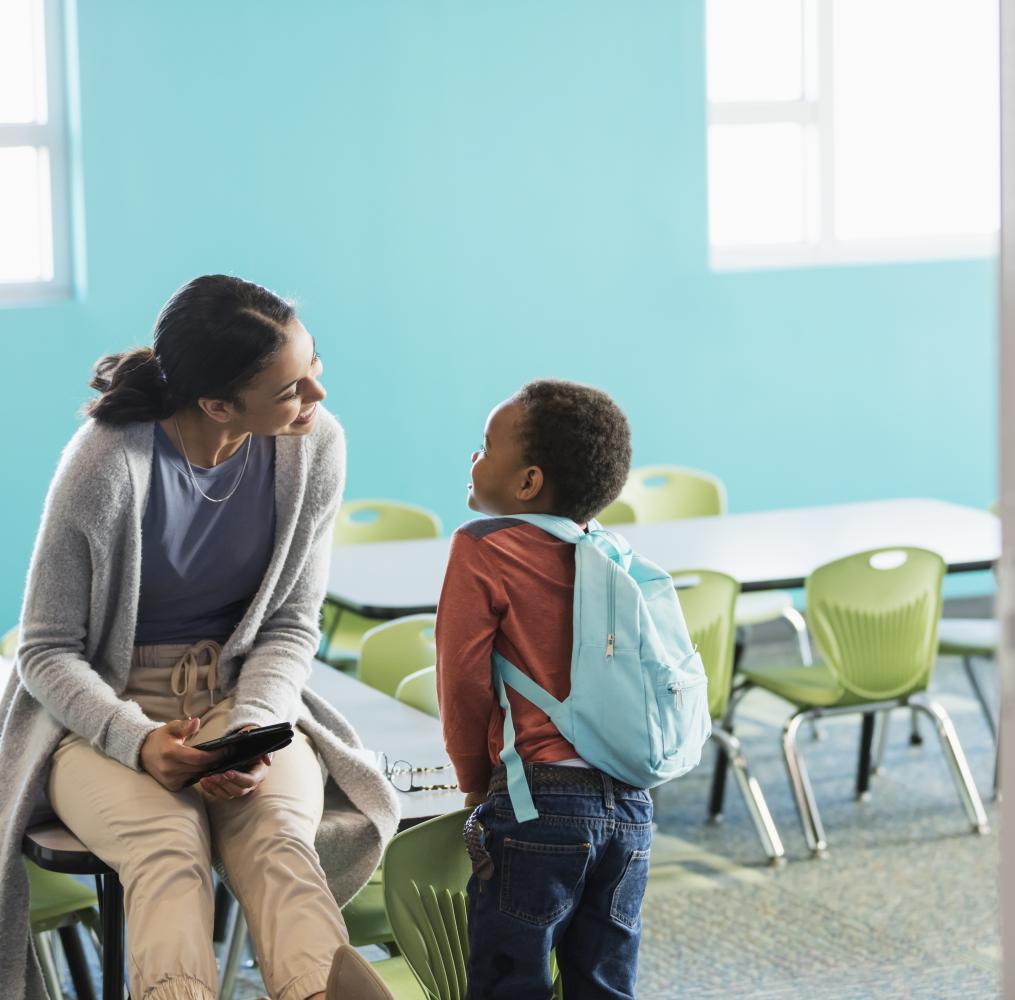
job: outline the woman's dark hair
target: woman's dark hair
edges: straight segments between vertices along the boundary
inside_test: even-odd
[[[103,357],[97,362],[90,385],[102,394],[85,406],[86,414],[102,422],[114,424],[163,419],[201,398],[221,399],[239,407],[239,393],[267,366],[284,342],[284,328],[295,316],[294,306],[262,286],[226,275],[208,275],[196,278],[177,290],[161,309],[155,324],[152,346]]]
[[[629,424],[622,410],[604,391],[565,380],[542,379],[525,384],[514,398],[524,409],[520,435],[525,464],[539,465],[550,488],[555,513],[583,523],[597,514],[618,497],[627,479],[631,458],[631,444]]]

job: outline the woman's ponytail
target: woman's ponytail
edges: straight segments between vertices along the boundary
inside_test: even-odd
[[[100,392],[100,396],[86,404],[85,414],[101,422],[114,424],[165,419],[175,411],[175,406],[159,361],[152,349],[147,347],[118,354],[107,355],[96,363],[90,386]]]

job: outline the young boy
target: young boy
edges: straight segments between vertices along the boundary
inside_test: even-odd
[[[478,805],[465,828],[474,871],[468,887],[471,952],[468,965],[469,999],[543,1000],[552,996],[549,956],[554,947],[568,1000],[633,997],[641,929],[640,908],[647,875],[653,809],[648,793],[615,780],[584,763],[543,712],[509,687],[517,747],[540,818],[523,823],[516,822],[500,761],[504,718],[492,682],[491,655],[494,648],[559,700],[570,694],[575,548],[532,525],[509,519],[513,513],[543,513],[567,516],[582,526],[617,497],[628,475],[631,452],[628,422],[619,407],[602,391],[567,381],[541,380],[530,383],[493,410],[486,423],[483,447],[473,455],[468,507],[493,516],[468,523],[455,533],[437,616],[437,681],[446,746],[469,805]]]

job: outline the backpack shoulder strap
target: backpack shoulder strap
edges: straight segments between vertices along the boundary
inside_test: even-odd
[[[547,514],[513,514],[504,516],[503,520],[516,520],[531,524],[564,541],[575,545],[584,537],[585,533],[576,523],[565,517]]]
[[[504,740],[501,755],[501,762],[506,766],[508,791],[517,822],[521,823],[538,817],[538,812],[535,807],[524,771],[524,766],[515,747],[515,733],[510,705],[506,691],[503,673],[512,671],[529,681],[526,676],[500,654],[494,651],[493,656],[493,680],[500,704],[504,712],[503,736]],[[537,685],[530,681],[546,697],[556,701]]]

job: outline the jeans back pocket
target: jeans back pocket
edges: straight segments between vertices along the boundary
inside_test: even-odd
[[[624,872],[613,894],[611,906],[611,917],[616,921],[631,929],[638,925],[644,893],[647,884],[650,850],[634,850],[628,862]]]
[[[573,906],[577,888],[583,879],[590,855],[591,845],[587,842],[568,844],[548,844],[522,841],[512,837],[505,837],[502,846],[502,869],[500,903],[501,912],[537,925],[547,925],[564,914]]]

